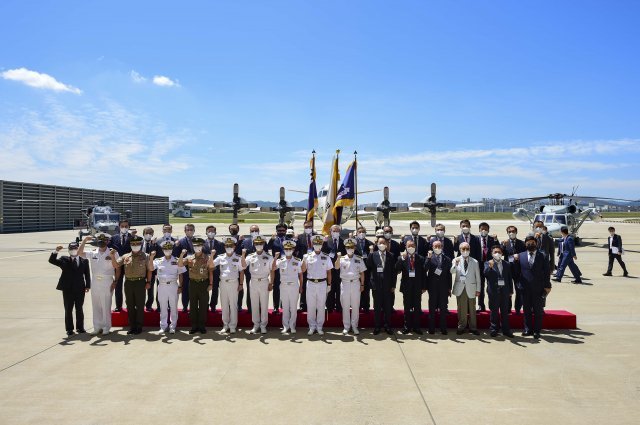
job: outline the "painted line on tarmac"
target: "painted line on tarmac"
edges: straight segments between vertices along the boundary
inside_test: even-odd
[[[0,260],[16,258],[24,257],[26,256],[39,255],[43,253],[43,252],[47,252],[49,250],[41,250],[43,251],[35,252],[27,254],[18,255],[6,257],[0,257]]]
[[[432,423],[436,425],[436,422],[433,416],[430,408],[419,385],[415,376],[402,347],[400,343],[398,342],[397,335],[394,335],[394,339],[404,359],[406,365],[410,373],[416,387],[419,393],[426,408]]]

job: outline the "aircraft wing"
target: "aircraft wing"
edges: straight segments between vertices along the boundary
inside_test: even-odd
[[[213,204],[195,203],[188,203],[184,204],[185,207],[194,208],[201,208],[199,209],[206,208],[215,208]]]

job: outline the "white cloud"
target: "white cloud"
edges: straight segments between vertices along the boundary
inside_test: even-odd
[[[131,70],[130,72],[130,76],[133,82],[138,83],[142,83],[146,82],[146,78],[144,77],[136,71],[135,70]]]
[[[59,82],[53,77],[47,74],[41,73],[23,68],[18,68],[5,71],[0,74],[5,79],[20,82],[31,87],[56,91],[57,92],[70,92],[78,95],[82,93],[81,89]]]
[[[156,85],[166,87],[180,87],[179,83],[165,76],[155,75],[157,76],[154,76],[152,82]]]

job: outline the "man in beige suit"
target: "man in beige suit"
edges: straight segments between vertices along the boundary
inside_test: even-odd
[[[479,265],[477,260],[470,256],[470,245],[464,241],[459,248],[461,255],[453,260],[451,270],[452,275],[455,274],[453,289],[453,294],[457,297],[458,325],[457,334],[461,335],[464,331],[467,325],[467,315],[469,315],[468,325],[471,333],[475,335],[479,335],[476,322],[476,298],[479,294],[481,281]]]

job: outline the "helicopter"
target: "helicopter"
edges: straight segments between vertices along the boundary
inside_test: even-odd
[[[597,200],[608,200],[628,202],[635,202],[632,200],[628,200],[615,198],[584,196],[575,196],[576,187],[571,195],[558,193],[518,200],[517,202],[511,204],[512,207],[519,207],[513,213],[514,218],[521,221],[529,221],[532,226],[535,221],[540,221],[544,223],[548,230],[548,234],[554,238],[561,238],[561,227],[567,227],[570,235],[574,238],[576,245],[580,245],[580,239],[578,235],[579,230],[586,220],[590,220],[596,222],[602,221],[602,214],[594,207],[584,208],[580,207],[576,202],[588,200],[592,201]],[[543,204],[532,210],[528,210],[519,206],[538,201],[548,198],[549,204]]]
[[[186,203],[184,207],[193,208],[203,208],[210,209],[208,208],[216,209],[218,213],[232,213],[233,215],[232,224],[238,224],[238,215],[241,215],[260,212],[260,209],[256,203],[250,203],[239,196],[239,184],[234,182],[233,189],[233,197],[231,202],[196,203]]]
[[[82,210],[83,218],[74,220],[74,230],[79,230],[76,240],[78,242],[86,236],[94,236],[98,233],[107,233],[112,236],[118,232],[119,228],[119,222],[121,219],[121,214],[113,209],[109,204],[101,201],[96,201],[94,205]],[[124,214],[125,218],[131,219],[131,210],[126,210]]]

